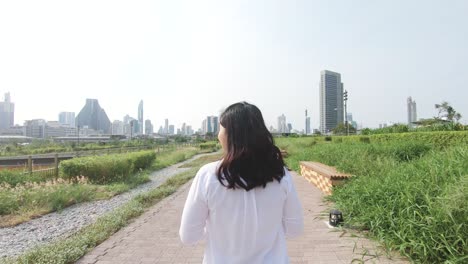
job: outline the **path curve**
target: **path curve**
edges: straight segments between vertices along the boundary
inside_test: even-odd
[[[197,155],[185,161],[154,172],[150,176],[151,181],[119,195],[115,196],[108,200],[95,201],[77,204],[66,208],[59,212],[54,212],[13,227],[0,228],[0,258],[4,257],[17,256],[32,248],[50,243],[61,237],[67,237],[84,227],[95,222],[97,218],[111,211],[127,202],[137,195],[148,191],[157,187],[173,176],[189,169],[190,168],[178,168],[182,165],[190,162],[200,157],[214,154],[212,153],[206,153]]]

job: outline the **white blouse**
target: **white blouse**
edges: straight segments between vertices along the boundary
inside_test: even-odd
[[[289,263],[286,245],[286,237],[292,237],[300,235],[303,230],[303,219],[302,208],[290,173],[285,168],[285,175],[280,182],[274,181],[267,184],[266,188],[258,187],[248,191],[241,189],[228,189],[220,184],[215,173],[221,161],[217,161],[203,166],[196,175],[192,183],[184,208],[179,232],[182,242],[186,244],[193,244],[202,239],[206,239],[206,245],[203,263]]]

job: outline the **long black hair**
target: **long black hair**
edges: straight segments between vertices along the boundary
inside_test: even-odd
[[[217,171],[217,177],[221,184],[225,186],[229,189],[242,188],[248,191],[254,188],[261,186],[266,187],[267,183],[277,179],[279,183],[284,175],[284,163],[280,151],[274,144],[273,137],[266,127],[260,110],[254,105],[244,102],[240,102],[231,105],[220,115],[220,123],[225,129],[227,136],[227,144],[223,159]]]

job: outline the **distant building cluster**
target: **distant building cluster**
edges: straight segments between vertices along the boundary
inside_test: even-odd
[[[137,119],[127,114],[120,120],[110,121],[105,111],[100,105],[97,99],[87,99],[85,104],[77,116],[72,112],[63,111],[58,114],[58,121],[47,121],[43,119],[26,120],[22,126],[14,125],[15,111],[15,105],[11,100],[10,93],[5,93],[4,99],[0,104],[0,136],[38,138],[97,137],[104,135],[115,135],[130,138],[143,136],[148,137],[164,137],[176,135],[183,136],[218,134],[220,127],[218,116],[208,116],[201,122],[201,128],[195,131],[193,127],[185,123],[177,128],[166,119],[156,132],[155,126],[150,119],[144,119],[144,105],[143,100],[139,101],[137,112]],[[292,124],[287,122],[286,116],[282,114],[277,117],[277,127],[270,126],[269,130],[273,133],[283,134],[288,133],[299,133],[308,135],[315,134],[329,134],[339,125],[346,121],[356,129],[362,129],[354,119],[352,113],[346,113],[344,100],[347,100],[347,94],[344,96],[344,86],[340,73],[327,70],[323,70],[320,74],[319,102],[320,124],[318,128],[312,129],[311,120],[307,108],[305,111],[304,128],[300,131],[293,128]],[[411,127],[417,120],[416,102],[409,96],[407,102],[407,117],[408,123]],[[391,126],[392,122],[380,123],[379,128]]]
[[[202,121],[202,134],[206,134],[210,133],[214,135],[217,135],[219,131],[219,118],[216,116],[207,116],[207,118]]]

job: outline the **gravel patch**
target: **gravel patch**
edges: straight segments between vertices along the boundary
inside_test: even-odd
[[[190,168],[177,168],[200,157],[211,154],[199,154],[185,161],[157,171],[153,172],[150,176],[151,181],[141,185],[129,191],[116,196],[108,200],[95,201],[77,204],[66,208],[59,212],[54,212],[13,227],[0,228],[0,258],[5,257],[17,256],[37,246],[43,246],[56,240],[57,238],[68,237],[82,228],[95,222],[97,218],[111,211],[127,202],[137,195],[146,192],[159,186],[169,178],[189,169]]]

